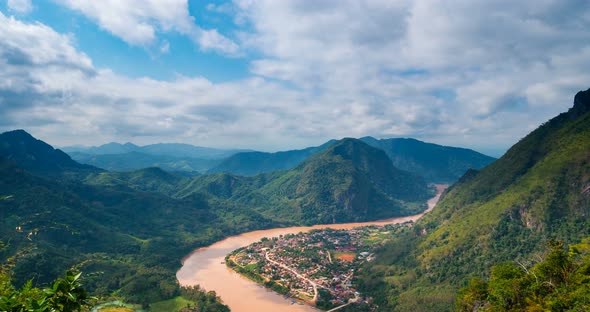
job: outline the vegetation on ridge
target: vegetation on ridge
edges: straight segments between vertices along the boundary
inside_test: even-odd
[[[434,210],[418,222],[412,231],[403,232],[383,249],[376,262],[366,267],[359,283],[363,290],[374,295],[383,307],[393,310],[452,310],[458,288],[465,285],[470,278],[478,276],[483,278],[489,274],[492,265],[509,260],[522,260],[541,250],[548,239],[562,240],[567,244],[578,242],[590,235],[590,125],[590,90],[578,94],[573,108],[547,122],[516,144],[501,158],[479,172],[470,171],[456,184],[450,188]]]

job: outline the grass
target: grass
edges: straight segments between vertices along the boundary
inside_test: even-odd
[[[167,311],[168,312],[175,312],[179,311],[183,308],[190,304],[190,305],[194,305],[194,303],[180,296],[175,298],[167,300],[154,303],[150,305],[150,311],[155,312]]]

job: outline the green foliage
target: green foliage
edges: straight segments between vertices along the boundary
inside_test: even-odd
[[[10,274],[3,266],[0,276],[0,311],[19,312],[67,312],[82,311],[88,307],[91,299],[80,283],[81,272],[67,271],[65,277],[56,279],[49,288],[41,290],[33,287],[30,281],[24,285],[21,289],[17,290],[10,283]]]
[[[548,251],[544,259],[530,268],[519,266],[512,262],[508,262],[492,267],[490,281],[487,283],[483,281],[472,283],[460,290],[457,300],[457,308],[461,311],[472,311],[476,310],[489,311],[587,311],[590,307],[590,239],[586,239],[580,244],[570,247],[568,251],[561,242],[553,241],[548,242]]]

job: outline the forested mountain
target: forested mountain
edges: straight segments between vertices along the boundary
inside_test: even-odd
[[[411,229],[405,230],[383,248],[379,254],[378,260],[365,268],[359,282],[360,288],[374,295],[381,306],[387,310],[443,311],[452,310],[457,289],[464,285],[470,277],[478,276],[486,278],[492,265],[505,261],[517,261],[530,268],[542,255],[547,240],[551,238],[561,240],[569,244],[577,243],[590,234],[590,90],[576,94],[573,108],[547,122],[514,145],[505,155],[479,172],[471,171],[450,188],[434,210],[422,219]]]
[[[280,214],[299,213],[304,223],[328,223],[376,219],[409,214],[425,209],[425,206],[416,204],[425,202],[431,193],[422,179],[407,172],[395,168],[383,151],[372,147],[356,139],[343,139],[333,144],[325,150],[313,156],[282,176],[260,188],[260,193],[271,197],[274,210]],[[288,209],[280,208],[279,203],[287,204]]]
[[[376,139],[372,137],[364,137],[359,139],[372,146],[376,147],[385,151],[396,167],[419,175],[425,178],[428,182],[439,183],[452,183],[456,181],[469,169],[481,169],[496,159],[469,149],[439,145],[406,138]]]
[[[481,169],[496,159],[469,149],[437,145],[413,139],[396,138],[379,140],[372,137],[364,137],[360,140],[376,148],[383,150],[391,160],[394,166],[422,177],[429,183],[453,183],[469,169]],[[313,155],[322,151],[332,144],[334,139],[320,146],[303,149],[272,153],[256,152],[250,152],[238,153],[228,158],[209,170],[210,173],[223,172],[249,176],[270,171],[291,169]]]
[[[331,140],[317,147],[311,147],[299,150],[291,150],[272,153],[260,152],[243,152],[235,154],[225,159],[220,163],[208,171],[210,173],[226,172],[246,176],[252,176],[257,174],[279,170],[287,170],[293,168],[306,159],[315,154],[325,149],[336,141]]]
[[[31,174],[3,158],[0,162],[0,194],[9,198],[0,202],[0,251],[1,261],[13,266],[14,277],[19,284],[33,277],[35,282],[42,285],[74,266],[87,273],[85,284],[94,294],[106,294],[117,292],[134,302],[148,303],[178,295],[179,291],[175,276],[181,258],[196,247],[205,245],[232,233],[268,227],[275,224],[249,209],[242,208],[236,204],[224,204],[218,201],[208,201],[205,195],[196,194],[180,199],[167,196],[160,192],[137,191],[131,187],[100,185],[87,185],[78,181],[49,179]],[[159,169],[149,169],[137,180],[144,179],[146,189],[154,179],[174,181],[174,177],[169,176]]]
[[[20,284],[31,278],[40,285],[52,280],[73,266],[87,273],[85,283],[93,294],[106,294],[116,292],[134,302],[147,303],[175,296],[180,292],[174,276],[181,258],[193,249],[213,242],[225,236],[251,230],[288,225],[368,220],[410,214],[425,208],[424,201],[432,194],[422,179],[394,167],[384,152],[355,139],[347,139],[336,142],[291,170],[266,173],[252,177],[218,174],[189,177],[173,174],[156,167],[129,172],[109,172],[76,163],[63,153],[21,131],[2,134],[2,156],[0,160],[0,195],[9,199],[0,201],[0,260],[13,266],[15,280]]]
[[[142,191],[158,191],[175,198],[182,198],[195,194],[206,194],[212,198],[228,201],[253,209],[268,218],[283,224],[311,224],[369,220],[410,214],[426,209],[424,203],[431,193],[423,179],[412,174],[395,168],[384,152],[355,139],[345,139],[333,143],[322,152],[317,153],[293,169],[260,174],[250,178],[226,173],[221,173],[198,176],[190,179],[169,175],[154,168],[148,170],[152,173],[158,172],[157,176],[150,174],[150,183],[145,179],[146,169],[128,173],[102,173],[89,176],[86,182],[95,185],[129,187]]]
[[[34,173],[46,175],[49,174],[53,175],[80,171],[91,172],[100,171],[100,169],[87,165],[81,164],[73,160],[65,153],[58,149],[54,149],[53,147],[46,143],[33,137],[24,130],[15,130],[0,134],[0,157],[13,162],[22,168]]]
[[[237,201],[256,207],[263,214],[282,221],[297,220],[305,224],[329,223],[370,220],[411,214],[426,208],[424,203],[431,193],[423,179],[395,168],[384,152],[355,139],[344,139],[334,143],[322,152],[316,154],[293,169],[280,174],[276,173],[254,177],[253,191],[240,195]]]

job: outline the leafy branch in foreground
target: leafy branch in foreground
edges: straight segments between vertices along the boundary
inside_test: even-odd
[[[65,277],[56,279],[50,287],[42,290],[37,288],[32,287],[32,281],[27,282],[20,290],[14,288],[10,281],[10,273],[6,268],[2,267],[0,273],[0,311],[15,312],[67,312],[82,311],[90,306],[90,301],[95,298],[90,297],[80,283],[81,272],[67,271]]]
[[[467,287],[461,289],[457,301],[457,310],[463,311],[590,311],[590,237],[578,244],[566,249],[562,242],[551,240],[548,244],[548,252],[542,261],[536,264],[530,269],[523,265],[509,262],[492,267],[490,281],[479,278],[472,279]]]

